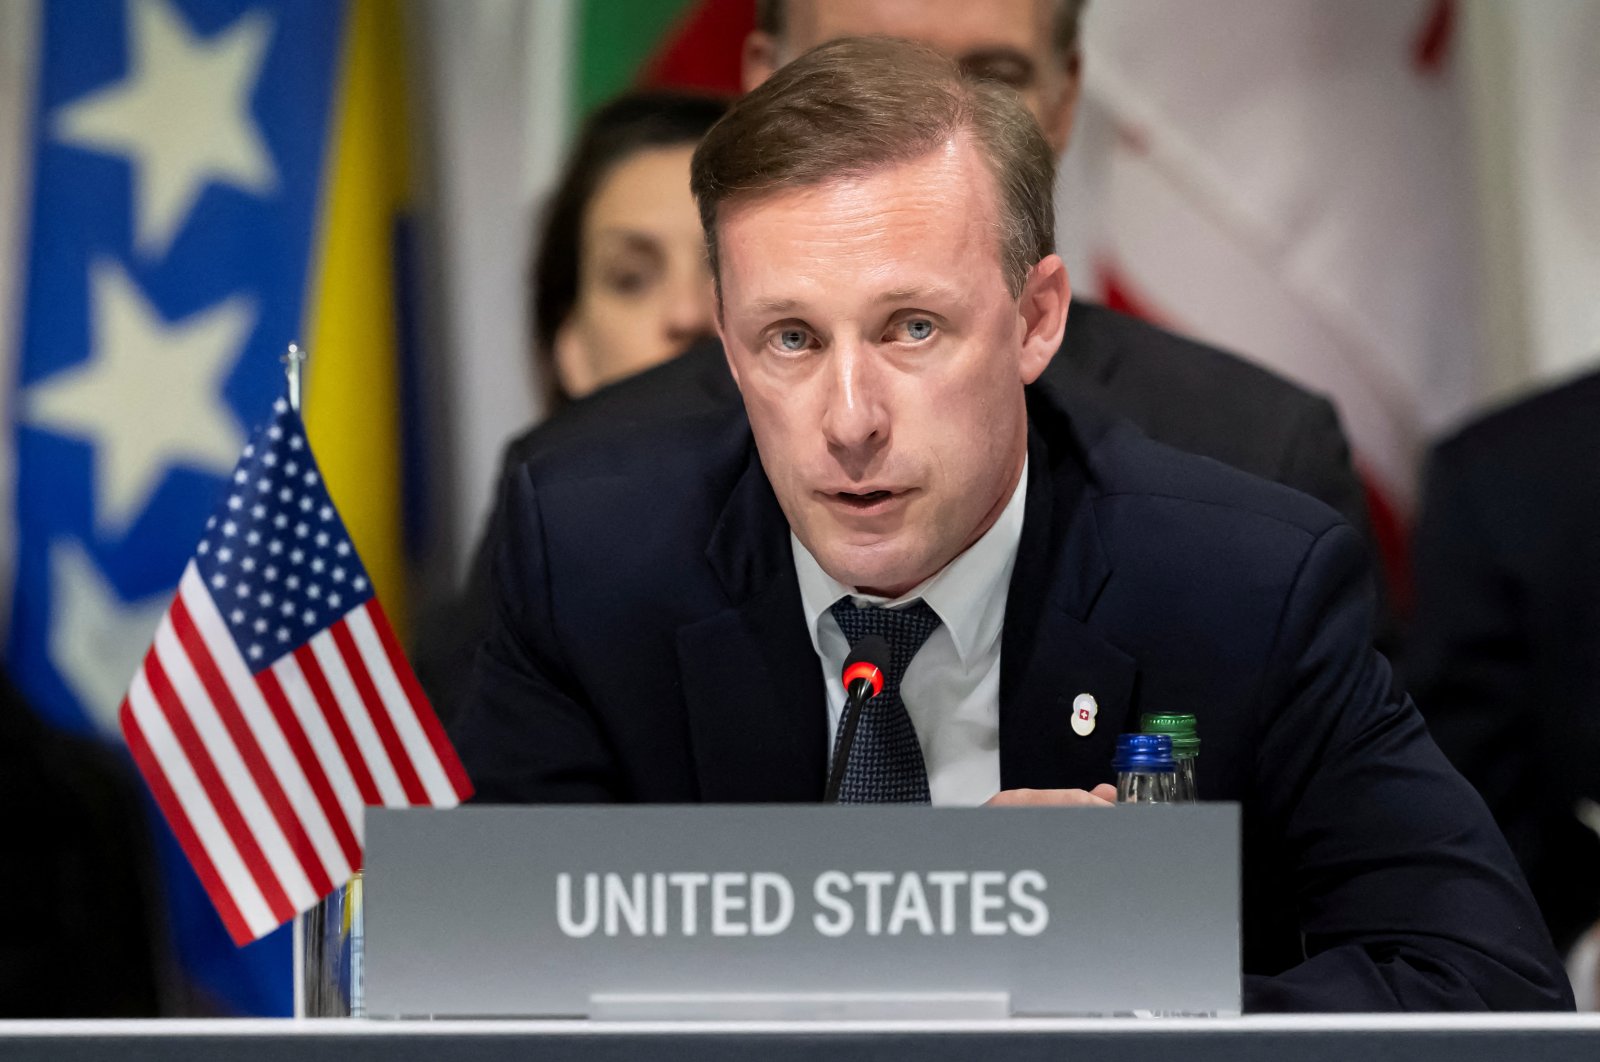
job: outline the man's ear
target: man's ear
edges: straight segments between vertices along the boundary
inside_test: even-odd
[[[1032,384],[1045,369],[1061,345],[1070,304],[1071,292],[1065,264],[1058,255],[1052,254],[1041,260],[1030,272],[1019,300],[1019,308],[1023,330],[1020,365],[1023,384]]]
[[[747,93],[762,84],[778,67],[778,42],[772,35],[760,30],[754,30],[745,37],[741,55],[741,77],[743,91]]]
[[[596,375],[593,363],[586,346],[578,335],[570,315],[558,329],[554,338],[552,362],[561,388],[569,397],[580,397],[595,389]]]
[[[1043,130],[1058,159],[1068,147],[1075,122],[1076,110],[1081,91],[1083,62],[1081,50],[1075,48],[1063,71],[1060,87],[1044,116]]]

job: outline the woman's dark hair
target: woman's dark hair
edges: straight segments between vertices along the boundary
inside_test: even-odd
[[[535,355],[542,377],[548,414],[570,401],[555,370],[554,346],[556,334],[576,305],[581,271],[581,239],[584,216],[595,193],[616,165],[647,149],[696,144],[727,109],[726,102],[711,97],[668,91],[640,91],[621,95],[595,110],[583,125],[555,189],[547,203],[530,277],[530,291]]]

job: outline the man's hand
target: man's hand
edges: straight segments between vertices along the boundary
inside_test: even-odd
[[[1113,806],[1116,800],[1116,788],[1108,784],[1101,784],[1088,791],[1077,789],[1018,789],[1001,791],[987,801],[985,806]]]

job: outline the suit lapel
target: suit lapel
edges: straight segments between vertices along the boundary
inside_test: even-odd
[[[1067,418],[1050,388],[1033,388],[1030,394],[1030,475],[1022,536],[1008,597],[1002,647],[1000,703],[1001,780],[1004,788],[1084,788],[1115,779],[1110,764],[1117,734],[1130,728],[1138,671],[1134,660],[1093,632],[1086,620],[1111,572],[1096,529],[1081,438],[1096,436],[1101,428],[1087,410]],[[806,626],[790,548],[788,526],[751,445],[746,465],[708,543],[706,556],[728,596],[728,607],[679,629],[677,645],[700,798],[708,802],[817,801],[825,785],[828,733],[821,671]],[[1094,696],[1098,711],[1091,734],[1081,737],[1072,728],[1073,701],[1083,692]]]
[[[1111,761],[1117,735],[1128,729],[1138,670],[1132,658],[1097,635],[1085,621],[1111,573],[1086,495],[1092,490],[1081,451],[1072,453],[1075,432],[1064,416],[1034,394],[1030,406],[1035,426],[1030,438],[1030,476],[1022,536],[1008,597],[1001,658],[1000,719],[1001,780],[1003,788],[1085,788],[1114,780]],[[1093,697],[1097,713],[1092,731],[1083,736],[1073,730],[1074,701],[1083,693]]]
[[[752,448],[746,468],[729,498],[705,554],[729,597],[729,607],[679,629],[677,646],[701,800],[713,802],[819,801],[825,785],[827,743],[826,704],[820,669],[806,626],[788,538],[788,527]]]

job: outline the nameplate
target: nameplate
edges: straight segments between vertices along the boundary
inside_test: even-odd
[[[782,1001],[833,1000],[833,1013],[858,1013],[864,1000],[898,1000],[904,1014],[922,997],[950,1013],[1083,1014],[1144,1012],[1222,1014],[1239,1012],[1239,823],[1235,805],[1095,809],[754,806],[368,808],[366,824],[366,1011],[373,1016],[670,1016],[674,999],[688,1016],[750,1012],[750,1000]]]

